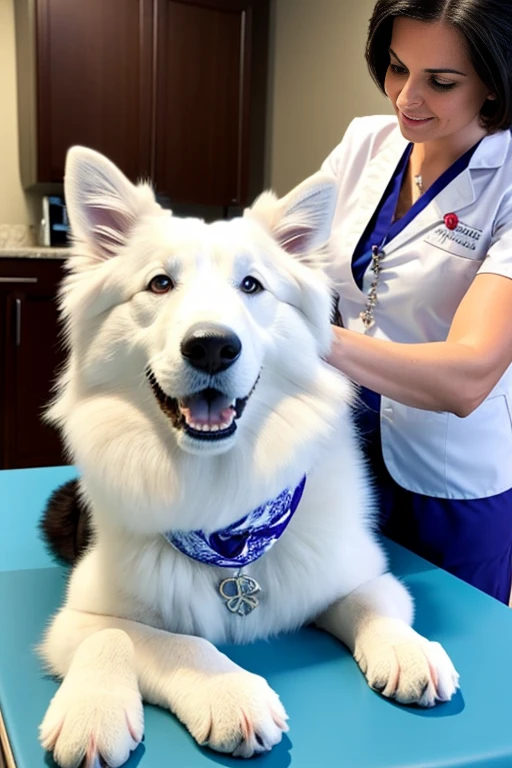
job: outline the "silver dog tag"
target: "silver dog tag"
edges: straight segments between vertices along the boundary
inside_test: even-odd
[[[238,571],[235,576],[224,579],[219,585],[218,590],[221,596],[224,600],[227,608],[231,613],[241,616],[245,616],[252,612],[259,604],[259,600],[255,596],[262,588],[255,579]]]

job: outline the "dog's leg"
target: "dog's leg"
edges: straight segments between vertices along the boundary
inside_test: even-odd
[[[52,671],[65,679],[51,704],[41,727],[41,740],[44,746],[53,749],[57,762],[64,768],[77,764],[68,755],[71,751],[84,753],[94,745],[103,756],[101,744],[114,742],[119,727],[117,719],[111,723],[112,704],[101,705],[100,699],[108,692],[107,702],[112,701],[117,682],[115,673],[120,660],[110,657],[116,641],[134,651],[129,691],[133,715],[126,719],[126,732],[123,736],[124,759],[142,736],[142,715],[135,705],[135,695],[139,689],[144,701],[170,709],[186,726],[197,741],[218,751],[244,757],[269,750],[281,740],[283,732],[288,730],[286,713],[277,695],[262,677],[249,673],[234,663],[203,638],[173,634],[131,621],[63,609],[57,616],[48,632],[41,649],[44,658]],[[91,686],[98,686],[102,684],[95,698],[86,695]],[[122,693],[118,691],[119,707],[129,709]],[[119,745],[115,760],[108,765],[121,765],[121,750]],[[73,719],[68,725],[70,711]]]
[[[412,629],[413,607],[412,600],[405,588],[395,577],[387,573],[363,585],[333,605],[316,620],[317,625],[331,633],[347,645],[372,688],[385,696],[407,704],[416,703],[422,706],[431,706],[437,701],[446,701],[450,699],[458,687],[458,675],[445,651],[439,643],[429,641]]]

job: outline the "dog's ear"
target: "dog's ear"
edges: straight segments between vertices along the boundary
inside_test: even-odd
[[[336,187],[334,178],[322,172],[317,172],[293,189],[285,197],[278,199],[272,191],[262,193],[250,208],[245,211],[244,216],[256,219],[267,228],[277,242],[286,252],[299,257],[307,257],[325,246],[329,239],[331,226],[336,200]]]
[[[65,177],[65,200],[73,237],[76,242],[85,244],[89,253],[97,260],[105,260],[116,254],[126,242],[137,220],[143,215],[161,211],[148,184],[133,185],[115,165],[101,154],[87,148],[75,146],[68,151],[66,160]]]
[[[307,267],[319,267],[325,265],[326,257],[322,250],[329,240],[336,201],[336,183],[332,176],[319,172],[307,179],[279,200],[273,192],[266,192],[259,196],[253,205],[244,215],[257,220],[283,249],[295,258],[290,262],[289,268],[301,291],[299,308],[308,319],[314,331],[319,354],[324,357],[332,343],[331,316],[332,306],[330,284],[325,272],[318,268],[312,270]]]

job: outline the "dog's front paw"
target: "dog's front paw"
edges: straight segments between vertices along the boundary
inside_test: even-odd
[[[79,765],[90,768],[105,764],[111,768],[117,768],[127,761],[131,751],[137,747],[143,736],[143,707],[133,663],[133,647],[125,634],[118,630],[105,630],[94,635],[83,642],[77,651],[68,673],[52,700],[40,727],[40,740],[43,748],[53,752],[54,761],[62,768],[75,768]]]
[[[130,753],[140,743],[143,733],[143,714],[141,698],[138,692],[114,686],[112,689],[96,688],[87,681],[83,681],[80,687],[75,679],[71,688],[65,680],[52,700],[40,728],[40,740],[43,747],[52,752],[56,763],[63,768],[75,768],[85,760],[85,768],[92,768],[98,764],[101,758],[110,768],[116,768],[127,761]]]
[[[270,687],[263,677],[241,670],[215,675],[202,684],[196,685],[193,690],[183,697],[179,707],[175,711],[179,718],[187,727],[198,743],[220,752],[232,754],[237,757],[250,757],[257,753],[265,752],[281,741],[283,732],[288,731],[287,715],[277,695]]]
[[[135,749],[142,739],[143,731],[143,713],[140,695],[132,690],[116,688],[108,689],[103,688],[95,689],[86,681],[78,688],[74,680],[72,689],[64,682],[52,700],[40,728],[40,740],[43,748],[53,752],[54,761],[62,768],[75,768],[85,760],[85,768],[95,768],[102,761],[111,768],[117,768],[127,761],[131,751]]]
[[[458,688],[459,676],[446,652],[439,643],[427,640],[401,621],[385,618],[372,618],[361,631],[357,638],[354,654],[356,660],[366,677],[370,687],[382,694],[404,704],[416,704],[427,707],[433,706],[438,701],[449,701]]]

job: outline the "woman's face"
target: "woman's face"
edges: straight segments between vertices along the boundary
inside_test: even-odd
[[[449,139],[457,143],[479,138],[485,134],[479,123],[479,112],[486,98],[493,97],[477,75],[468,56],[464,39],[458,30],[440,22],[429,23],[405,18],[398,18],[394,20],[390,48],[390,61],[385,79],[385,91],[396,112],[402,134],[408,140],[416,143]]]

